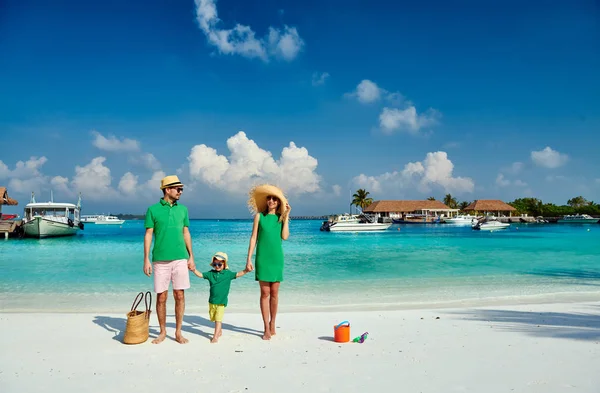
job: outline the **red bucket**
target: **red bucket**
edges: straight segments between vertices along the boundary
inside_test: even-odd
[[[334,327],[334,342],[342,343],[349,342],[350,340],[350,324],[348,321],[344,321],[339,324],[335,326]]]

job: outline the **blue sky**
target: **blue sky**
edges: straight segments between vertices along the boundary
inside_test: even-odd
[[[248,217],[244,198],[250,185],[267,181],[280,184],[289,195],[296,215],[347,212],[351,193],[362,186],[376,199],[419,199],[451,193],[460,200],[503,199],[531,196],[559,204],[577,195],[600,201],[599,144],[600,112],[600,8],[594,0],[565,2],[469,1],[449,2],[279,1],[250,2],[229,0],[97,2],[4,1],[0,15],[0,181],[20,203],[19,212],[33,190],[43,201],[53,189],[55,199],[72,200],[82,191],[86,212],[141,212],[160,195],[159,180],[162,175],[177,173],[187,186],[183,199],[194,217]]]

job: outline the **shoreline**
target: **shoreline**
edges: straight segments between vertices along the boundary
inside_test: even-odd
[[[595,292],[583,293],[576,292],[523,295],[511,295],[482,298],[456,299],[441,301],[370,303],[325,304],[313,305],[286,303],[285,298],[280,301],[280,314],[348,312],[391,311],[426,310],[440,310],[460,308],[503,307],[525,305],[572,304],[600,302],[600,291]],[[36,308],[30,306],[26,307],[0,308],[0,314],[75,314],[98,313],[128,313],[131,304],[121,300],[118,305],[112,302],[108,305],[95,308],[87,304],[74,305],[70,304],[63,307],[47,306]],[[206,314],[207,302],[204,295],[193,294],[193,295],[186,294],[186,314]],[[258,296],[255,302],[248,302],[244,304],[229,304],[226,313],[247,314],[258,313]],[[29,295],[41,299],[55,298],[53,294]],[[167,312],[173,312],[174,302],[170,297],[167,303]],[[10,300],[0,295],[0,303],[4,305]],[[153,299],[152,310],[155,311],[155,295],[153,292]],[[127,294],[117,295],[122,299],[128,299]],[[88,296],[101,298],[100,295],[93,294]],[[131,293],[129,297],[134,298],[135,294]],[[143,302],[138,309],[143,309]]]
[[[313,391],[336,391],[357,392],[401,389],[407,392],[494,392],[556,393],[571,389],[586,393],[596,393],[600,382],[597,366],[600,356],[600,302],[579,302],[489,307],[468,307],[422,310],[281,313],[277,321],[278,333],[271,341],[260,340],[262,322],[259,314],[225,313],[223,335],[218,344],[210,344],[213,327],[206,314],[184,316],[183,333],[190,341],[186,346],[173,341],[174,317],[170,311],[167,317],[167,340],[158,346],[147,343],[128,346],[121,343],[126,320],[124,314],[82,313],[0,313],[0,346],[5,356],[0,357],[0,384],[4,392],[43,391],[67,393],[93,391],[176,391],[259,392],[284,391],[294,393]],[[333,326],[344,320],[350,320],[350,340],[364,332],[370,332],[364,344],[333,342]],[[150,322],[151,337],[157,334],[157,321],[153,312]]]

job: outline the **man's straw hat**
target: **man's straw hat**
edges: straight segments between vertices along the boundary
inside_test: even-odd
[[[214,254],[212,259],[217,259],[218,260],[223,262],[224,264],[224,268],[227,269],[228,269],[228,255],[224,252],[218,252]],[[212,260],[210,265],[212,266]]]
[[[161,184],[160,189],[162,190],[169,187],[176,187],[181,186],[181,187],[185,186],[180,182],[178,176],[174,175],[164,177],[161,181]]]
[[[248,206],[252,214],[254,214],[267,211],[267,196],[276,196],[280,201],[277,212],[278,214],[282,215],[288,200],[281,189],[273,185],[266,184],[254,186],[249,192]],[[282,218],[280,215],[280,222]]]

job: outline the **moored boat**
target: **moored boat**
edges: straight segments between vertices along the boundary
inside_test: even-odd
[[[37,203],[33,194],[31,202],[25,206],[22,227],[25,236],[30,237],[40,238],[64,236],[71,236],[76,234],[79,230],[83,230],[84,226],[80,219],[80,213],[81,199],[80,197],[77,205],[69,203],[56,203],[52,200],[44,203]]]
[[[330,219],[322,224],[321,231],[340,232],[366,232],[387,230],[393,223],[380,223],[372,217],[363,214],[361,215],[349,215],[345,214],[330,217]]]
[[[598,223],[600,220],[591,216],[587,214],[576,214],[574,215],[566,215],[561,219],[558,220],[558,223],[592,223],[590,224]]]

